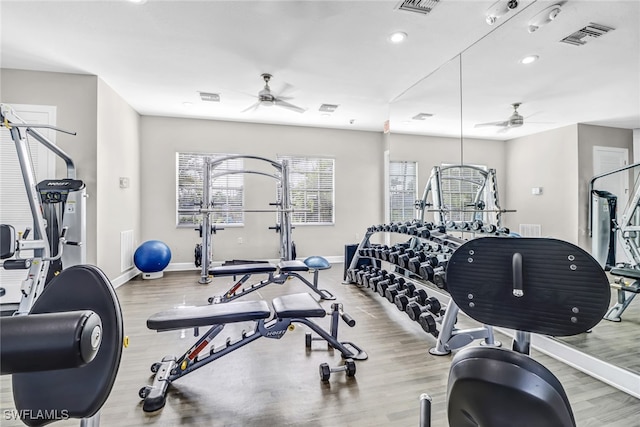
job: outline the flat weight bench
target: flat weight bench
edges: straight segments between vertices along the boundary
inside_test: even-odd
[[[260,263],[233,265],[214,267],[209,270],[209,274],[215,277],[235,276],[242,276],[225,294],[208,298],[209,304],[225,303],[236,299],[270,284],[277,284],[282,285],[290,278],[295,277],[299,279],[323,300],[334,300],[335,296],[326,289],[318,289],[318,278],[319,268],[313,269],[314,278],[312,283],[299,274],[301,272],[307,272],[311,269],[303,262],[298,260],[280,261],[277,267],[270,263]],[[244,288],[241,286],[254,274],[268,274],[268,278]]]
[[[332,303],[331,326],[329,333],[309,318],[323,318],[327,314],[322,306],[307,292],[279,297],[272,300],[274,314],[270,321],[271,311],[266,301],[244,301],[174,309],[153,314],[147,321],[148,328],[159,332],[179,329],[194,328],[198,337],[198,327],[211,326],[207,332],[180,357],[166,356],[160,362],[151,364],[151,371],[155,374],[153,385],[140,388],[139,395],[144,400],[143,409],[146,413],[156,411],[165,406],[167,389],[171,383],[197,369],[262,337],[276,339],[282,338],[293,323],[299,323],[307,326],[328,343],[330,347],[339,350],[345,361],[355,366],[352,360],[365,360],[369,356],[356,345],[350,342],[341,342],[337,339],[339,318],[342,318],[351,327],[355,326],[355,321],[343,311],[342,304]],[[209,346],[214,339],[224,328],[227,323],[245,322],[254,321],[256,326],[252,332],[242,331],[240,339],[233,341],[230,336],[221,347]],[[311,336],[307,333],[305,342],[308,349],[311,345]],[[355,367],[348,374],[355,375]]]
[[[620,277],[610,286],[617,290],[617,303],[609,309],[603,319],[616,322],[621,322],[621,315],[640,291],[640,270],[631,268],[613,268],[610,270],[610,274]],[[624,280],[625,278],[634,280],[631,284],[627,284]]]

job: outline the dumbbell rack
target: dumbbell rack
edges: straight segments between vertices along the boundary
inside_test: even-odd
[[[419,220],[405,222],[376,225],[368,228],[349,266],[346,279],[348,283],[371,289],[407,313],[411,319],[418,322],[425,331],[437,338],[436,346],[429,351],[433,355],[445,355],[478,339],[483,339],[485,345],[501,345],[494,340],[493,331],[490,326],[462,329],[456,328],[459,309],[446,293],[446,266],[452,253],[465,242],[465,238],[455,236],[447,232],[459,232],[470,233],[472,238],[483,236],[503,236],[509,233],[508,229],[485,226],[478,220],[471,223],[462,223],[452,222],[439,226]],[[390,246],[370,243],[371,237],[378,233],[395,233],[408,236],[408,241]],[[427,289],[438,296],[429,296]],[[383,269],[383,262],[387,269]]]

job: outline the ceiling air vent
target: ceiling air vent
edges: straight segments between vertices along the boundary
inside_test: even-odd
[[[411,118],[414,120],[425,120],[433,116],[433,114],[429,113],[420,113],[415,116]]]
[[[335,111],[338,107],[338,105],[332,104],[322,104],[319,109],[319,111],[324,112],[329,112],[331,113]]]
[[[220,100],[220,96],[219,94],[213,93],[199,92],[201,100],[203,101],[212,102],[219,102]]]
[[[590,24],[581,29],[575,32],[560,41],[566,43],[573,45],[578,46],[584,45],[591,38],[597,38],[615,29],[601,24],[589,23]]]
[[[417,13],[426,14],[430,13],[434,7],[438,4],[440,0],[402,0],[396,8],[400,10]]]

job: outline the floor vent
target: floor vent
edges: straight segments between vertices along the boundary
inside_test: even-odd
[[[422,14],[426,14],[430,13],[435,6],[439,4],[440,0],[403,0],[398,4],[397,9],[409,12],[413,12]]]
[[[577,46],[581,46],[585,44],[592,38],[597,38],[615,29],[604,25],[594,23],[590,23],[590,24],[584,27],[561,40],[561,42]]]
[[[519,234],[523,237],[541,237],[541,225],[539,224],[520,224],[519,227]]]
[[[124,272],[134,267],[133,261],[134,251],[134,230],[121,231],[121,272]]]

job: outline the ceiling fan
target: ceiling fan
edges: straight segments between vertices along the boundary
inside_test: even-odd
[[[265,87],[257,94],[258,101],[241,112],[253,111],[262,106],[268,107],[276,105],[302,114],[306,110],[290,103],[286,101],[292,99],[291,97],[279,96],[273,94],[269,85],[272,75],[268,73],[263,73],[261,76],[265,82]]]
[[[473,127],[479,128],[477,127],[495,126],[504,128],[503,130],[505,131],[511,128],[519,127],[524,124],[524,120],[523,116],[519,114],[517,110],[522,103],[513,103],[512,106],[514,110],[511,116],[505,121],[490,122],[486,123],[477,124]]]

